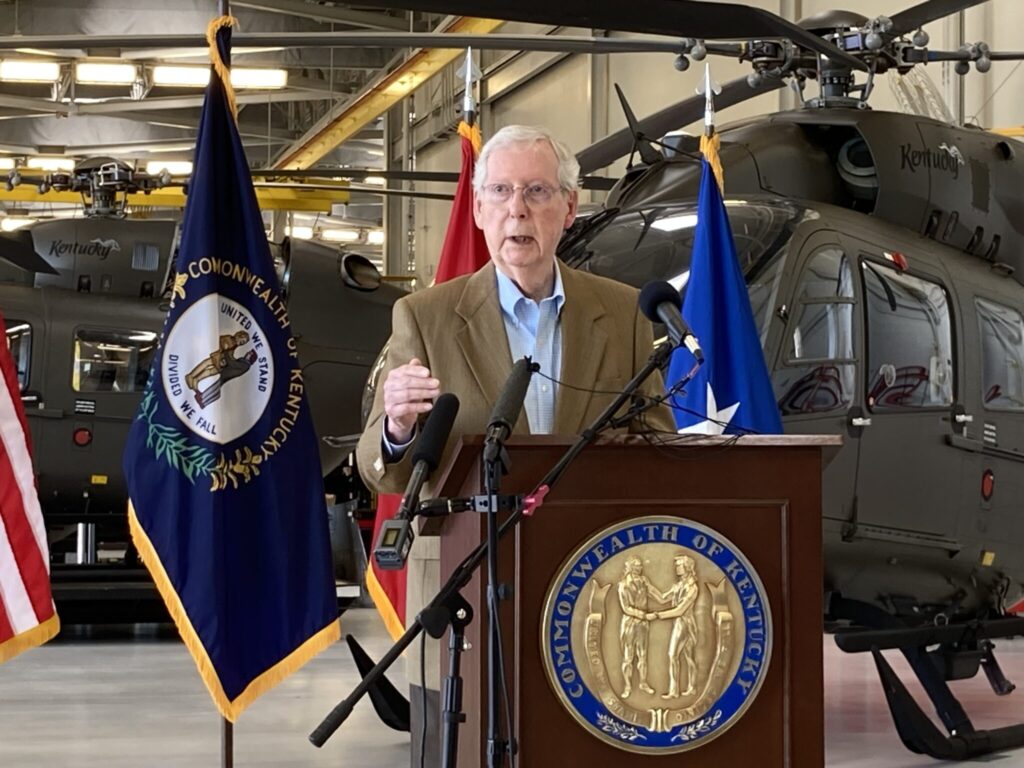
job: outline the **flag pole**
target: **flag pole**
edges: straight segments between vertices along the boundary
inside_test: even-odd
[[[221,760],[222,768],[233,768],[233,723],[222,715],[221,746]],[[218,15],[222,17],[230,15],[230,4],[229,0],[218,0]]]
[[[475,120],[476,106],[473,93],[474,77],[472,51],[471,47],[467,47],[466,52],[465,67],[465,84],[463,106],[463,112],[465,121],[471,128]]]

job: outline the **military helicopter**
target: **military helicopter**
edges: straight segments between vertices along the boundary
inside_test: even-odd
[[[789,83],[801,95],[802,109],[742,121],[719,129],[729,216],[786,433],[842,433],[846,443],[824,473],[825,617],[845,650],[873,650],[899,734],[909,749],[938,758],[958,759],[1024,745],[1022,726],[977,732],[946,683],[985,671],[996,695],[1006,695],[1015,687],[1001,675],[990,639],[1024,633],[1024,620],[1009,618],[1024,606],[1024,532],[1016,521],[1024,486],[1024,273],[1020,222],[1024,167],[1017,144],[999,135],[922,116],[871,111],[868,104],[876,75],[889,71],[907,76],[918,63],[955,60],[958,73],[988,70],[992,60],[1024,57],[977,44],[952,52],[930,51],[923,25],[984,0],[931,0],[888,18],[832,11],[794,25],[766,11],[721,3],[652,0],[637,6],[523,3],[512,6],[457,0],[405,0],[405,8],[691,37],[676,66],[716,53],[751,62],[753,74],[724,86],[716,104],[724,107]],[[656,138],[702,118],[706,98],[700,95],[638,121],[623,98],[628,127],[578,153],[582,173],[592,173],[628,153],[631,162],[600,210],[580,218],[564,237],[557,252],[566,265],[641,286],[652,279],[668,279],[684,291],[695,230],[700,167],[697,138],[660,142]],[[898,648],[906,655],[949,734],[945,736],[923,715],[877,649]],[[820,93],[804,98],[804,89],[816,80]]]
[[[112,158],[94,158],[79,163],[72,172],[33,177],[14,170],[8,184],[31,183],[45,189],[82,192],[86,210],[83,218],[45,220],[0,237],[0,303],[5,313],[7,340],[15,361],[33,443],[38,485],[51,551],[54,592],[66,621],[97,620],[101,612],[138,621],[163,615],[147,574],[137,562],[127,536],[126,489],[120,458],[145,385],[167,308],[166,286],[173,282],[173,262],[179,227],[173,220],[127,218],[127,196],[168,185],[169,177],[150,176]],[[288,239],[271,246],[302,362],[312,416],[319,437],[322,472],[328,477],[348,454],[360,425],[357,405],[373,359],[390,332],[390,307],[405,290],[385,282],[368,258],[304,240]],[[338,330],[358,323],[359,334]]]

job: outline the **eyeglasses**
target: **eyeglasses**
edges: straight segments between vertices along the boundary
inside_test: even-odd
[[[545,184],[539,183],[524,186],[501,183],[483,185],[481,193],[482,199],[489,204],[501,204],[509,201],[517,190],[522,190],[524,199],[528,205],[541,206],[548,204],[558,190]]]

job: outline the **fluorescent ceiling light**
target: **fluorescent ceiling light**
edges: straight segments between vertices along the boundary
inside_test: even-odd
[[[53,172],[58,171],[73,171],[77,162],[73,158],[61,157],[48,157],[40,156],[28,158],[26,165],[28,169],[40,170]]]
[[[75,64],[75,79],[77,83],[116,85],[127,85],[133,83],[138,76],[136,65],[123,63],[105,63],[82,61]]]
[[[231,74],[232,85],[237,88],[260,88],[265,89],[284,88],[289,80],[287,70],[280,69],[239,68],[232,69]]]
[[[368,176],[363,179],[363,183],[368,185],[381,186],[386,186],[386,178],[379,176]]]
[[[323,229],[320,235],[321,239],[332,242],[345,243],[350,243],[357,242],[360,238],[360,234],[358,230],[352,229],[337,228],[335,229]]]
[[[37,222],[37,218],[6,216],[0,220],[0,230],[7,232],[14,231],[23,227]]]
[[[171,175],[180,176],[191,175],[193,167],[192,162],[186,161],[148,161],[145,167],[146,173],[153,175],[159,175],[163,170],[167,170]]]
[[[7,82],[26,82],[49,83],[56,82],[60,77],[60,66],[59,62],[6,59],[0,62],[0,80]]]
[[[155,86],[184,86],[203,87],[208,83],[210,71],[209,67],[176,66],[161,65],[153,67],[152,80]]]
[[[12,170],[15,166],[14,159],[9,157],[0,157],[0,170]]]
[[[201,66],[186,66],[160,65],[153,68],[152,76],[154,86],[205,87],[209,80],[210,68]],[[287,85],[288,73],[283,69],[268,69],[236,67],[231,70],[231,83],[236,88],[260,88],[265,89],[282,88]]]
[[[367,244],[372,245],[383,245],[385,240],[384,232],[381,230],[370,230],[367,234]]]
[[[288,236],[293,238],[307,240],[313,238],[313,228],[309,226],[290,226],[285,228],[285,231]]]

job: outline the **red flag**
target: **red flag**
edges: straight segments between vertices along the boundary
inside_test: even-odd
[[[0,663],[49,640],[59,632],[59,622],[51,595],[46,535],[32,467],[30,440],[15,367],[8,345],[0,342],[0,475]],[[1,313],[0,326],[6,327]]]
[[[478,126],[461,122],[458,129],[461,139],[462,161],[459,180],[453,202],[447,230],[439,261],[435,282],[440,283],[476,271],[490,260],[483,232],[475,225],[473,214],[473,200],[472,181],[476,159],[481,147],[481,134]],[[404,632],[406,571],[380,571],[372,558],[366,573],[367,588],[393,639],[400,637]],[[382,523],[394,516],[400,503],[401,495],[379,495],[373,537],[375,542]]]

